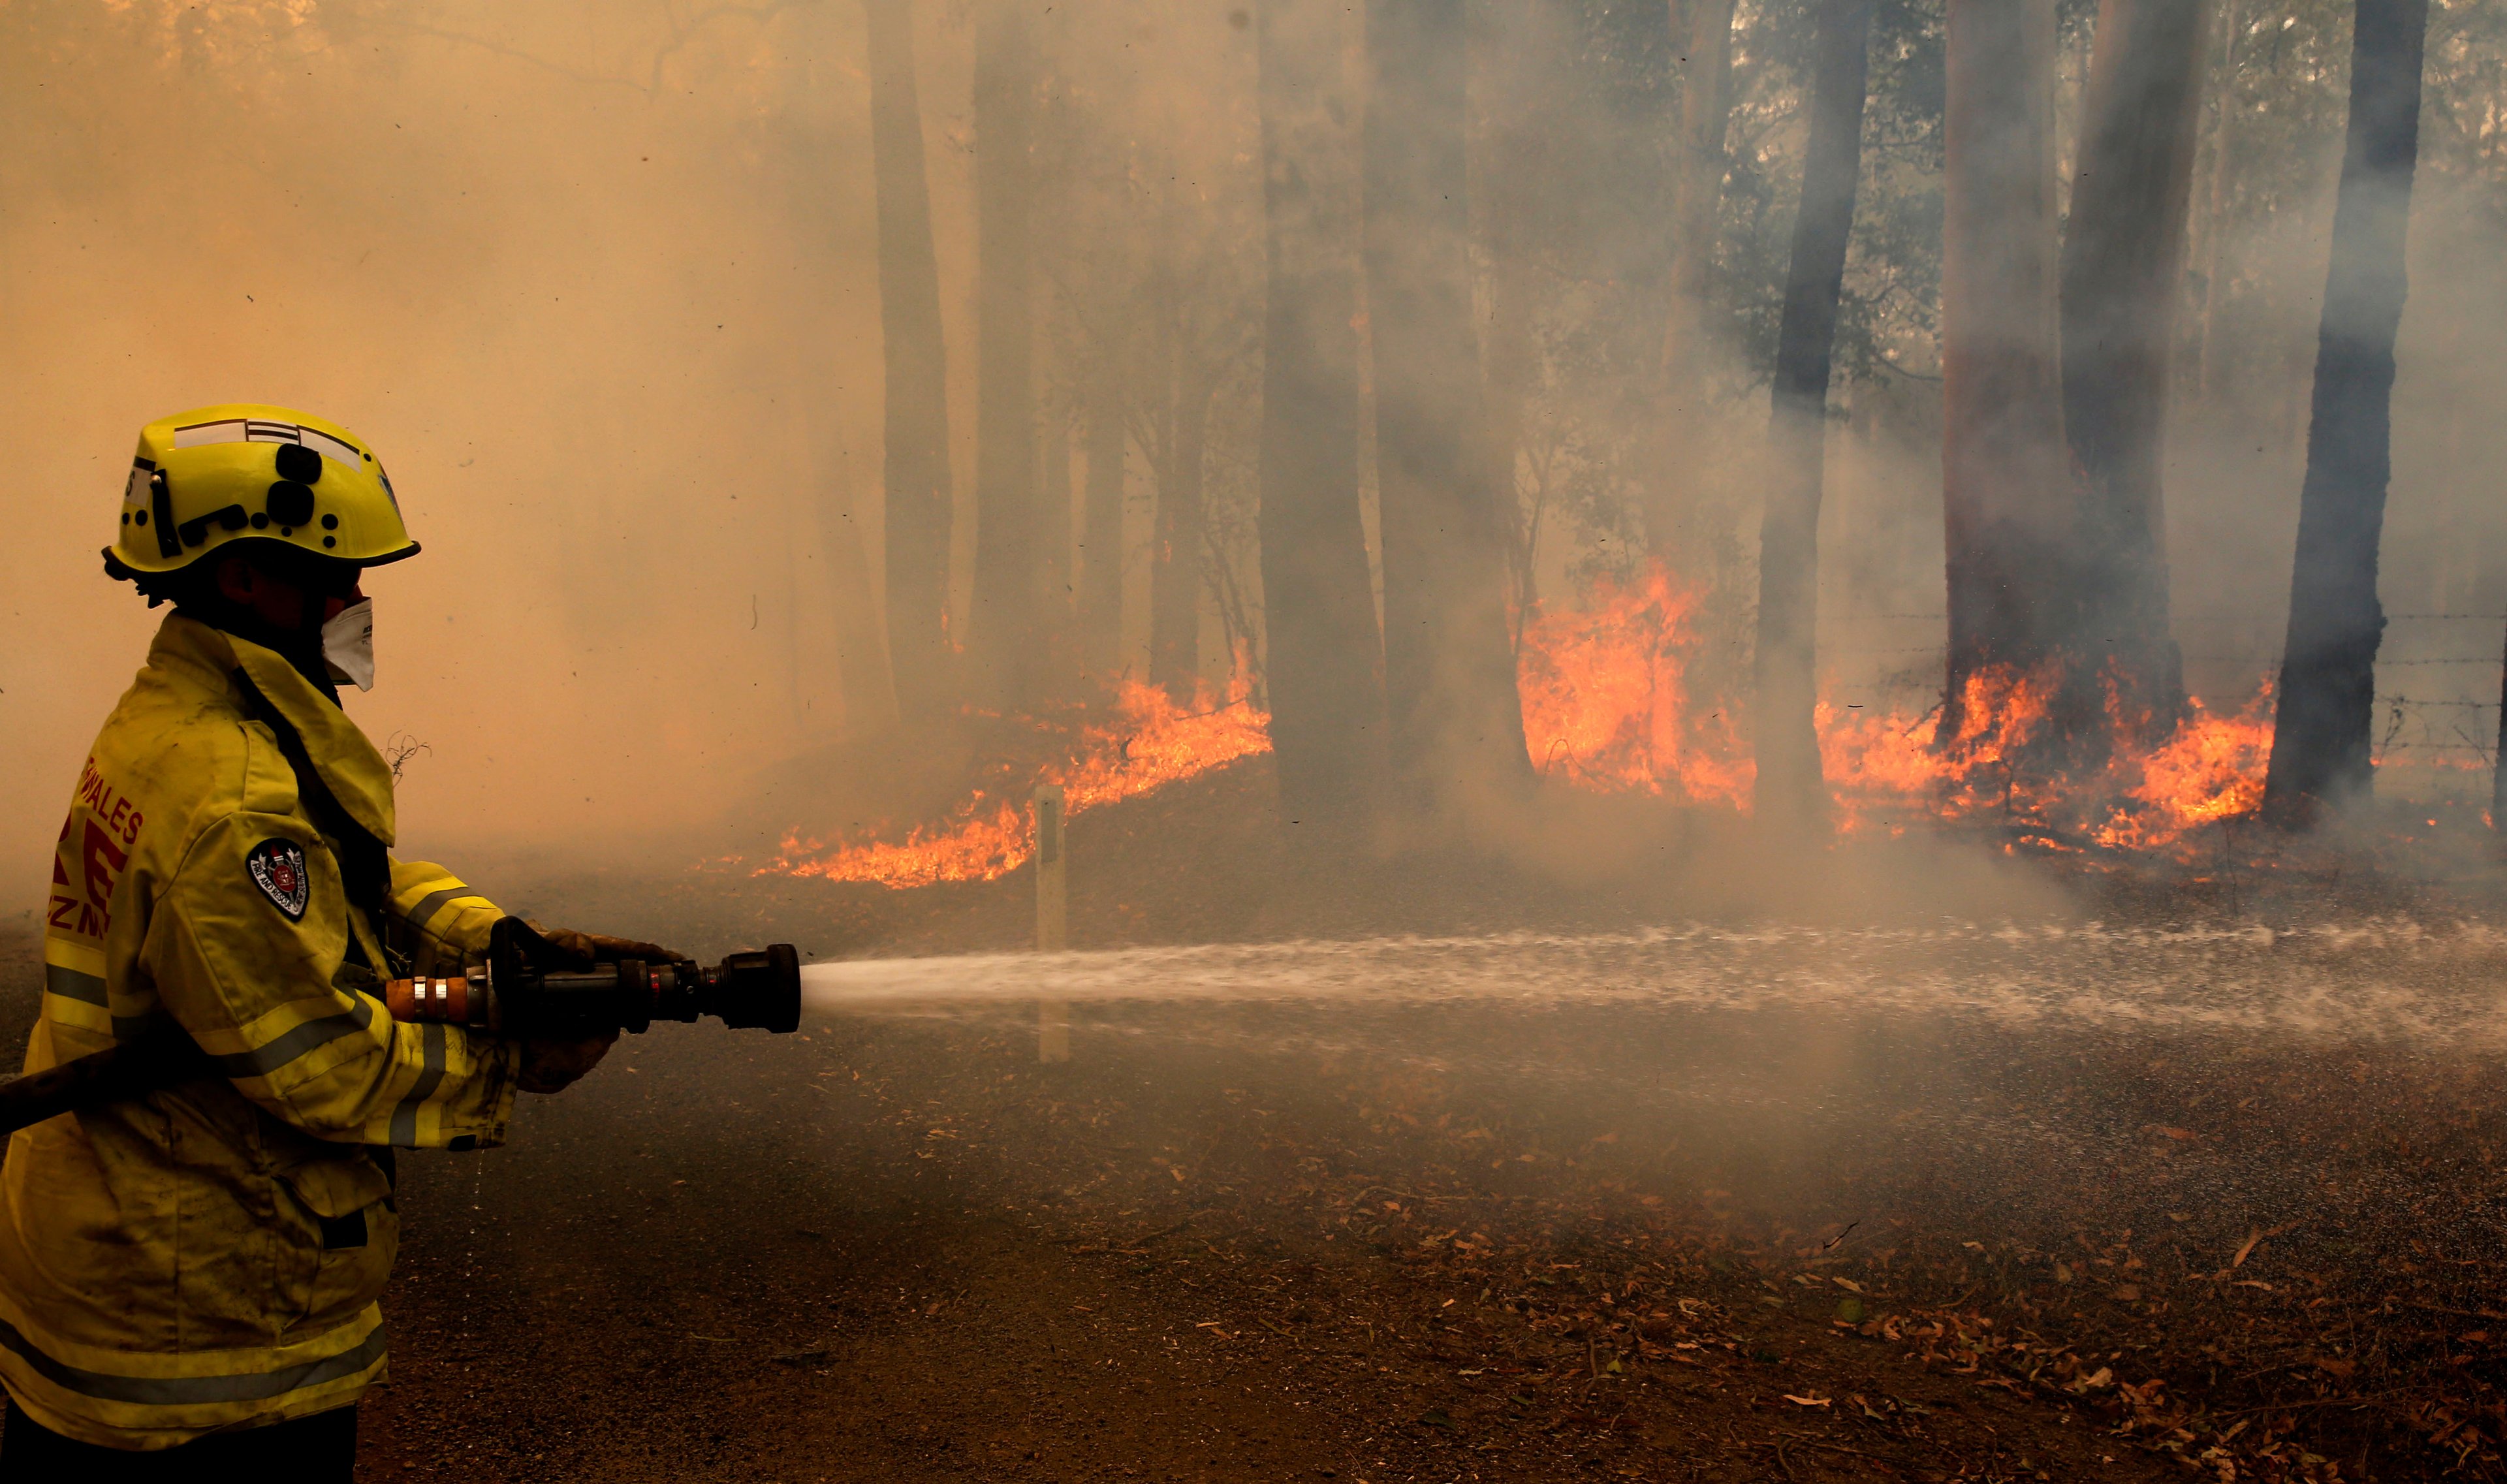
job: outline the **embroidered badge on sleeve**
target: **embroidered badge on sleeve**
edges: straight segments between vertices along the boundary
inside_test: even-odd
[[[273,837],[259,844],[246,854],[247,870],[258,888],[292,922],[301,922],[309,904],[309,885],[305,852],[296,842]]]

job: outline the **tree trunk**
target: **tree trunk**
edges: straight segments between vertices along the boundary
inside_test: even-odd
[[[1825,829],[1828,808],[1815,725],[1818,561],[1817,530],[1823,490],[1827,395],[1837,313],[1858,187],[1873,0],[1826,0],[1818,13],[1812,95],[1802,187],[1780,326],[1771,403],[1771,435],[1775,456],[1762,518],[1757,641],[1756,807],[1760,818],[1774,830]]]
[[[1483,392],[1474,332],[1466,193],[1464,8],[1460,0],[1369,0],[1365,19],[1370,77],[1363,148],[1364,257],[1372,344],[1386,639],[1386,681],[1393,765],[1405,774],[1416,805],[1450,804],[1480,788],[1525,784],[1531,778],[1505,611],[1506,535],[1482,440]]]
[[[888,636],[899,706],[918,721],[945,712],[954,702],[948,618],[953,491],[949,461],[944,351],[931,221],[911,36],[911,0],[866,0],[884,357],[885,584]]]
[[[831,467],[820,478],[836,486],[816,503],[829,578],[833,579],[839,648],[839,672],[847,731],[856,736],[884,732],[895,726],[900,716],[889,648],[881,640],[879,608],[873,597],[866,549],[854,513],[847,461],[840,452],[825,463]]]
[[[1119,357],[1111,347],[1100,347],[1104,361],[1094,380],[1087,410],[1085,504],[1080,544],[1080,627],[1083,663],[1091,673],[1109,677],[1121,669],[1124,557],[1124,504],[1126,492],[1126,411],[1123,405]]]
[[[2376,591],[2381,524],[2390,471],[2390,403],[2396,368],[2394,347],[2407,288],[2405,247],[2416,163],[2428,0],[2357,0],[2345,152],[2338,193],[2317,357],[2290,609],[2265,804],[2267,815],[2297,825],[2368,792],[2372,782],[2370,730],[2375,689],[2374,666],[2385,619]]]
[[[1036,62],[1026,0],[979,0],[975,10],[973,108],[977,212],[979,343],[976,495],[977,529],[966,652],[978,694],[991,706],[1013,706],[1030,701],[1035,693],[1037,562],[1030,221],[1030,143]]]
[[[1711,434],[1707,399],[1717,356],[1707,325],[1707,309],[1715,279],[1720,235],[1720,207],[1726,172],[1734,0],[1687,0],[1685,32],[1675,13],[1673,29],[1685,54],[1672,186],[1671,243],[1660,370],[1663,400],[1659,423],[1641,446],[1646,466],[1642,477],[1647,542],[1656,559],[1676,569],[1690,569],[1695,486],[1693,445]]]
[[[1703,311],[1711,287],[1720,234],[1720,203],[1726,167],[1726,143],[1728,126],[1734,0],[1689,0],[1674,192],[1673,243],[1670,305],[1663,350],[1664,366],[1678,386],[1704,356]]]
[[[1263,141],[1268,271],[1258,511],[1267,689],[1284,818],[1320,828],[1355,821],[1373,790],[1382,759],[1381,643],[1360,509],[1358,186],[1352,102],[1342,79],[1340,8],[1318,0],[1262,0],[1258,7],[1259,104]]]
[[[2237,97],[2238,48],[2246,0],[2225,0],[2221,7],[2216,120],[2204,192],[2200,279],[2193,365],[2198,394],[2206,400],[2218,394],[2216,315],[2223,297],[2221,281],[2225,261],[2228,166],[2234,146]]]
[[[2052,653],[2070,590],[2066,551],[2072,519],[2057,377],[2052,96],[2055,57],[2052,0],[1949,0],[1943,280],[1944,456],[1948,647],[1944,738],[1957,733],[1966,679],[1991,664],[2029,669]]]
[[[1048,666],[1043,686],[1054,692],[1067,691],[1078,669],[1074,629],[1075,592],[1072,564],[1072,481],[1069,416],[1063,408],[1045,408],[1038,433],[1037,525],[1038,646]]]
[[[1208,413],[1214,390],[1212,379],[1196,363],[1179,356],[1172,441],[1157,499],[1151,578],[1149,679],[1180,703],[1190,700],[1199,674],[1199,636],[1204,531],[1203,489]]]
[[[1533,532],[1522,515],[1518,464],[1531,399],[1541,371],[1535,335],[1536,279],[1531,239],[1540,214],[1546,141],[1540,111],[1546,83],[1554,88],[1561,74],[1543,65],[1550,60],[1544,0],[1515,0],[1508,8],[1508,44],[1486,68],[1492,100],[1482,108],[1484,144],[1478,174],[1484,189],[1484,247],[1489,267],[1486,285],[1488,324],[1485,349],[1486,441],[1490,482],[1507,529],[1510,644],[1519,633],[1533,594]]]
[[[2086,609],[2075,644],[2101,664],[2078,667],[2083,681],[2114,686],[2125,724],[2139,719],[2145,736],[2163,736],[2183,713],[2182,660],[2170,632],[2162,462],[2206,49],[2215,10],[2208,0],[2102,0],[2083,109],[2083,127],[2062,260],[2061,339],[2064,424],[2082,487],[2078,582]]]
[[[1506,525],[1510,636],[1518,633],[1536,596],[1533,585],[1538,553],[1531,548],[1536,535],[1524,518],[1518,469],[1530,403],[1539,373],[1534,322],[1537,282],[1529,257],[1514,231],[1493,223],[1488,235],[1490,269],[1488,285],[1489,318],[1486,356],[1487,412],[1485,440],[1490,484]]]
[[[2501,701],[2496,742],[2492,754],[2493,765],[2492,797],[2489,820],[2494,835],[2507,835],[2507,666],[2502,666]]]

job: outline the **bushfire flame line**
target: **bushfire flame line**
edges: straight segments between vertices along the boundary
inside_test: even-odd
[[[1832,694],[1815,714],[1824,766],[1842,831],[1902,833],[1922,821],[2000,822],[2015,838],[2051,851],[2188,851],[2204,829],[2259,807],[2270,744],[2270,684],[2233,710],[2215,710],[2197,699],[2167,736],[2150,741],[2108,700],[2115,743],[2094,775],[2049,777],[2030,770],[2030,747],[2051,720],[2054,677],[1993,666],[1967,677],[1956,708],[1854,707]],[[1707,646],[1698,622],[1700,599],[1656,567],[1636,582],[1599,585],[1585,608],[1539,611],[1524,629],[1518,680],[1530,754],[1544,777],[1576,789],[1648,794],[1686,804],[1747,811],[1755,775],[1743,725],[1730,706],[1699,698],[1695,681]],[[1061,783],[1072,817],[1268,750],[1268,715],[1252,705],[1242,666],[1225,697],[1206,688],[1184,703],[1136,681],[1120,686],[1100,720],[1061,731],[1020,778],[971,794],[946,816],[892,839],[813,840],[790,834],[763,872],[905,887],[999,879],[1026,862],[1031,849],[1025,802],[1036,783]],[[1954,734],[1943,736],[1944,714],[1959,717]]]
[[[1131,680],[1118,687],[1110,715],[1062,738],[1061,755],[1036,767],[1033,778],[999,794],[980,789],[937,824],[914,828],[902,842],[861,841],[830,847],[790,833],[782,840],[780,857],[761,871],[906,887],[947,881],[990,881],[1020,867],[1032,852],[1026,802],[1036,783],[1057,783],[1064,788],[1066,819],[1269,749],[1268,714],[1251,706],[1250,686],[1241,675],[1223,698],[1203,686],[1188,704],[1180,704],[1162,690]]]

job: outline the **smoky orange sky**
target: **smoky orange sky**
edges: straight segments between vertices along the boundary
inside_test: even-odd
[[[9,766],[0,778],[0,835],[47,839],[85,748],[163,618],[98,570],[116,486],[141,422],[195,404],[254,399],[317,411],[367,437],[389,467],[423,556],[372,575],[381,680],[346,706],[375,741],[418,742],[402,789],[403,845],[457,859],[462,842],[631,841],[705,819],[752,787],[757,765],[834,739],[843,720],[825,529],[855,494],[876,553],[879,330],[858,6],[825,5],[687,24],[675,39],[659,7],[172,5],[11,7],[0,81],[13,147],[0,156],[0,332],[22,437],[5,493],[17,532],[0,652]],[[965,280],[963,118],[963,41],[927,6],[927,124],[944,275]],[[41,864],[32,847],[11,853],[10,882]],[[944,307],[958,338],[964,295]]]

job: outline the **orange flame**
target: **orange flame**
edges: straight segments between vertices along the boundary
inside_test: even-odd
[[[1746,807],[1756,771],[1723,708],[1701,712],[1690,697],[1686,674],[1700,643],[1692,623],[1697,597],[1675,590],[1666,572],[1657,564],[1640,584],[1600,583],[1592,605],[1582,610],[1539,611],[1526,622],[1518,662],[1518,681],[1527,743],[1537,770],[1586,787],[1676,793],[1691,801]]]
[[[2036,846],[2164,851],[2209,823],[2249,814],[2260,805],[2270,740],[2269,686],[2233,715],[2214,714],[2198,700],[2168,736],[2147,744],[2108,696],[2114,748],[2095,778],[2050,777],[2030,771],[2028,750],[2045,737],[2059,677],[2052,669],[2028,673],[1995,665],[1963,681],[1953,734],[1942,736],[1943,707],[1919,715],[1822,701],[1815,715],[1824,770],[1843,830],[1902,832],[1918,819],[2003,819]],[[1678,795],[1747,810],[1754,768],[1729,709],[1701,709],[1690,699],[1686,673],[1701,644],[1693,624],[1697,602],[1656,566],[1638,587],[1604,585],[1584,611],[1539,614],[1527,624],[1519,671],[1527,737],[1540,771],[1582,787]]]
[[[1059,783],[1064,787],[1066,817],[1139,795],[1270,747],[1267,713],[1254,706],[1242,667],[1223,701],[1208,687],[1198,684],[1191,704],[1180,706],[1164,690],[1126,679],[1116,690],[1111,720],[1083,725],[1064,741],[1064,756],[1037,769],[1029,784]],[[941,883],[993,881],[1024,864],[1034,851],[1025,789],[1004,795],[980,789],[935,825],[914,828],[901,843],[863,841],[833,846],[787,833],[780,857],[758,871],[905,888]]]
[[[1953,734],[1940,736],[1944,707],[1918,715],[1823,701],[1815,710],[1823,766],[1843,830],[1903,832],[1918,820],[2004,820],[2016,837],[2046,848],[2154,851],[2183,847],[2195,830],[2258,809],[2270,744],[2270,686],[2231,715],[2212,712],[2197,700],[2169,735],[2147,743],[2107,698],[2115,744],[2094,778],[2050,777],[2030,772],[2028,752],[2049,723],[2058,676],[1989,666],[1963,681]],[[1537,611],[1526,618],[1517,664],[1526,740],[1539,772],[1580,789],[1637,792],[1747,811],[1756,769],[1730,707],[1702,705],[1691,693],[1691,668],[1704,645],[1695,621],[1699,602],[1656,565],[1640,583],[1601,583],[1585,608]],[[1142,683],[1125,681],[1095,719],[1028,718],[1047,740],[1044,762],[1013,769],[1000,784],[979,789],[938,822],[912,829],[901,842],[783,839],[781,856],[759,870],[896,887],[995,880],[1020,867],[1033,851],[1026,794],[1035,783],[1061,782],[1072,816],[1270,749],[1267,714],[1252,705],[1244,656],[1224,699],[1203,686],[1186,706]]]
[[[2271,687],[2269,682],[2234,716],[2215,715],[2196,697],[2175,731],[2157,748],[2120,762],[2140,775],[2125,792],[2130,803],[2120,807],[2094,837],[2100,845],[2117,849],[2153,850],[2172,845],[2201,826],[2255,813],[2262,805],[2271,734]]]
[[[2033,789],[2019,768],[2024,749],[2039,740],[2051,710],[2055,678],[2051,672],[2019,672],[2007,666],[1989,666],[1967,676],[1960,689],[1956,730],[1946,739],[1939,734],[1946,706],[1911,723],[1893,715],[1887,723],[1902,736],[1921,729],[1924,739],[1914,759],[1906,759],[1903,746],[1889,745],[1888,754],[1902,762],[1921,760],[1915,772],[1901,774],[1897,794],[1867,798],[1865,809],[1901,810],[1927,805],[1943,818],[1957,819],[2010,812],[2035,802]],[[1851,733],[1822,738],[1824,766],[1842,765],[1849,778],[1859,770]],[[1850,794],[1843,801],[1842,821],[1849,830],[1863,826]]]
[[[2051,687],[2045,678],[1993,666],[1968,676],[1961,690],[1958,730],[1946,740],[1940,736],[1944,706],[1917,716],[1822,703],[1815,711],[1824,774],[1837,805],[1840,827],[1850,832],[1881,825],[1902,834],[1908,819],[1920,814],[1954,819],[2011,810],[2021,781],[2014,758],[2036,737],[2050,710]]]

